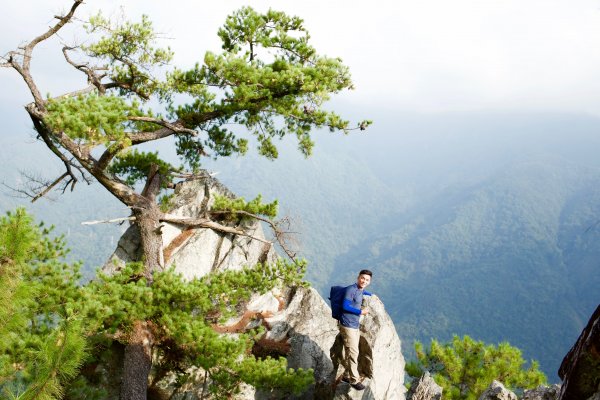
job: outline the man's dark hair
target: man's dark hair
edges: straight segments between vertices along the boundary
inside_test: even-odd
[[[359,276],[364,274],[367,275],[371,276],[372,278],[372,272],[370,270],[364,269],[359,272]]]

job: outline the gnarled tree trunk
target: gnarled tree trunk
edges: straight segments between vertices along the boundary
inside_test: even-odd
[[[156,197],[160,189],[160,176],[157,171],[157,167],[153,164],[146,185],[142,193],[142,202],[134,208],[134,213],[140,234],[143,251],[143,256],[144,269],[143,273],[148,285],[152,285],[154,272],[164,269],[162,234],[160,228],[160,218],[162,213],[156,204]],[[124,355],[123,376],[120,396],[120,400],[147,400],[148,378],[152,365],[152,345],[154,340],[152,330],[147,321],[136,321],[134,325],[126,347]]]

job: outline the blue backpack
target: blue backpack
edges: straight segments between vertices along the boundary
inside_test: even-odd
[[[332,317],[337,320],[341,318],[343,311],[343,303],[347,287],[341,286],[332,286],[330,290],[329,300],[331,301]]]

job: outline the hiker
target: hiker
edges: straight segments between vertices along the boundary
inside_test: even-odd
[[[344,355],[342,362],[345,371],[341,380],[350,384],[355,390],[365,390],[365,385],[361,382],[358,370],[359,342],[360,336],[360,332],[359,328],[361,315],[368,315],[368,310],[362,307],[364,295],[371,296],[371,293],[364,290],[371,282],[372,272],[366,269],[360,271],[356,283],[345,288],[345,293],[342,306],[342,310],[338,325],[343,339]]]

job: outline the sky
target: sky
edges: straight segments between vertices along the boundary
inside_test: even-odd
[[[387,1],[328,0],[324,1],[255,0],[250,3],[257,10],[277,9],[302,17],[318,51],[329,56],[341,57],[351,70],[357,90],[342,95],[338,100],[353,106],[403,112],[536,111],[600,115],[600,0],[403,0]],[[90,1],[79,8],[78,16],[84,18],[101,8],[106,15],[118,15],[121,9],[134,19],[145,13],[153,20],[157,30],[169,38],[167,42],[176,53],[174,64],[187,67],[201,60],[206,50],[219,51],[219,40],[215,33],[228,14],[249,2],[234,0],[210,1],[172,0],[168,1],[114,0]],[[72,2],[64,0],[29,0],[24,8],[22,2],[4,2],[0,26],[0,55],[42,32],[52,21],[52,17],[69,8]],[[42,45],[35,53],[33,70],[44,92],[56,93],[80,81],[66,69],[62,60],[53,56],[53,44]],[[2,69],[0,73],[0,105],[4,111],[29,100],[23,83],[12,70]],[[60,34],[62,40],[68,43],[82,39],[82,34],[66,30]]]

